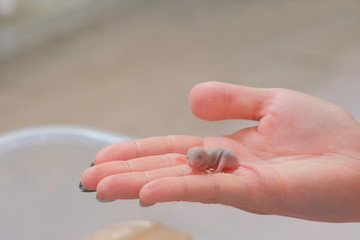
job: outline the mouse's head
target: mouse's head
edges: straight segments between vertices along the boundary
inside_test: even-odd
[[[209,156],[209,152],[204,149],[205,148],[199,147],[194,147],[189,150],[187,156],[188,165],[193,168],[195,169],[202,170],[206,170]]]

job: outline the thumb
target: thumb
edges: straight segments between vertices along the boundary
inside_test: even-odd
[[[273,96],[274,92],[270,89],[263,89],[246,87],[242,86],[219,82],[205,82],[196,86],[191,90],[189,98],[190,106],[193,113],[198,117],[203,119],[212,121],[230,119],[237,119],[260,120],[265,114],[264,110],[267,100]]]

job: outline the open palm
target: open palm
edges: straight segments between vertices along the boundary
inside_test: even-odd
[[[250,212],[262,214],[275,214],[313,220],[335,222],[360,221],[360,128],[358,123],[344,110],[334,105],[302,93],[281,89],[258,89],[216,82],[209,82],[195,86],[190,95],[190,106],[195,115],[206,120],[249,119],[258,121],[258,126],[239,130],[231,135],[204,138],[189,136],[172,136],[148,138],[114,144],[100,151],[95,158],[95,166],[87,169],[84,173],[81,181],[84,188],[90,190],[96,190],[99,199],[130,199],[139,198],[143,204],[172,201],[195,201],[205,203],[217,203],[236,207]],[[243,164],[231,173],[194,174],[186,163],[184,155],[193,146],[212,147],[224,147],[234,150]]]

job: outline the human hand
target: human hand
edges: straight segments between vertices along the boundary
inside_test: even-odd
[[[216,82],[207,82],[194,87],[190,95],[190,105],[194,114],[203,119],[212,121],[230,119],[247,119],[259,121],[257,126],[240,130],[230,135],[213,137],[176,136],[156,137],[118,143],[105,148],[97,154],[94,161],[95,165],[84,172],[81,181],[84,188],[90,190],[96,190],[98,199],[139,199],[144,204],[173,201],[190,201],[206,203],[217,203],[231,206],[247,211],[260,214],[273,214],[319,221],[337,222],[360,221],[360,128],[358,123],[344,110],[334,105],[305,94],[285,89],[258,89]],[[232,149],[243,164],[251,167],[241,167],[231,172],[195,174],[186,163],[185,155],[188,149],[198,145],[205,148],[220,147]]]

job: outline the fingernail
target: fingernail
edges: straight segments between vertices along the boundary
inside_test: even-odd
[[[80,191],[85,192],[93,192],[96,190],[88,190],[83,187],[81,182],[80,181],[79,186]],[[90,165],[90,167],[93,167],[94,166],[94,162],[93,161]]]
[[[79,184],[79,188],[81,192],[95,192],[95,190],[88,190],[83,187],[81,181]]]
[[[139,205],[142,207],[149,207],[155,205],[155,203],[145,203],[140,200],[139,201]]]
[[[103,203],[111,202],[115,200],[113,200],[102,198],[98,198],[100,197],[96,196],[97,201]]]

